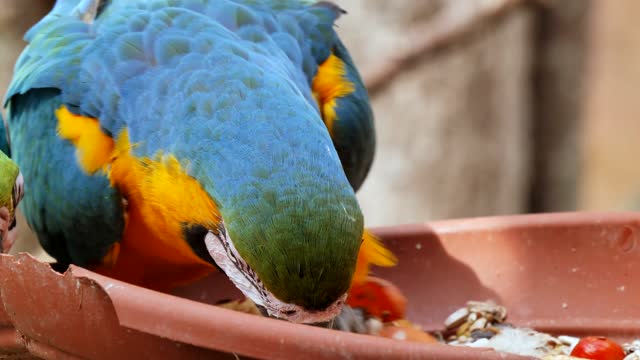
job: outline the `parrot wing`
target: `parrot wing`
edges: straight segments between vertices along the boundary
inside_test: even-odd
[[[20,165],[26,185],[25,195],[21,203],[22,210],[28,222],[37,235],[42,246],[63,268],[71,262],[82,266],[99,263],[113,245],[120,239],[124,226],[122,200],[116,189],[110,187],[108,179],[102,176],[93,176],[85,173],[76,165],[75,148],[72,144],[61,140],[56,133],[57,120],[54,113],[62,104],[61,96],[56,89],[35,89],[12,98],[10,107],[11,135],[15,161]]]
[[[11,157],[8,135],[6,129],[6,125],[0,113],[0,151],[2,152],[9,157]]]
[[[78,167],[75,155],[76,149],[71,143],[61,140],[57,133],[57,119],[54,112],[64,104],[77,109],[76,102],[89,87],[82,75],[82,50],[94,39],[87,24],[90,7],[94,2],[73,0],[58,1],[49,14],[38,23],[24,36],[29,44],[16,63],[13,78],[5,98],[15,161],[20,165],[27,186],[26,193],[21,205],[28,222],[37,235],[44,249],[64,267],[72,262],[81,266],[99,263],[109,250],[120,238],[124,225],[122,200],[118,191],[110,186],[107,177],[89,175]],[[90,109],[94,102],[87,102],[85,108]],[[95,101],[104,101],[99,96]]]
[[[320,63],[312,82],[312,89],[317,100],[323,120],[328,129],[348,179],[355,192],[359,190],[371,167],[373,160],[376,146],[374,120],[366,89],[354,64],[347,50],[340,40],[336,38],[329,56]]]

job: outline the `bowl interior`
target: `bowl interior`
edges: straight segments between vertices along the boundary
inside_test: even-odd
[[[508,320],[512,323],[558,334],[580,335],[584,334],[607,335],[624,341],[640,335],[640,307],[636,305],[636,299],[640,298],[640,284],[635,275],[640,273],[639,216],[632,214],[578,214],[570,213],[437,222],[431,224],[375,229],[399,258],[398,266],[391,268],[375,268],[375,274],[397,284],[408,298],[408,318],[430,330],[441,329],[444,318],[470,300],[493,300],[508,307]],[[215,274],[193,285],[176,291],[177,295],[208,303],[242,296],[222,274]]]

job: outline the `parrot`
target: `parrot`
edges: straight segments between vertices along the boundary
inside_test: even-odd
[[[0,253],[8,253],[12,246],[14,239],[10,238],[9,233],[16,225],[15,212],[23,196],[23,177],[16,163],[10,159],[10,150],[3,118],[0,114]]]
[[[13,157],[22,170],[27,190],[20,207],[43,248],[55,259],[59,270],[73,264],[122,281],[159,291],[169,291],[220,270],[264,315],[296,323],[323,324],[339,315],[351,286],[365,278],[371,266],[394,266],[398,259],[364,224],[364,217],[355,194],[369,173],[375,150],[374,120],[365,85],[347,49],[334,29],[336,20],[346,12],[337,5],[326,1],[284,0],[57,0],[50,12],[24,34],[27,44],[17,61],[4,103],[8,118]]]

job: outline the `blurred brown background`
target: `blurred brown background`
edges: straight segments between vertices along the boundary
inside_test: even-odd
[[[640,86],[640,29],[635,24],[635,16],[640,10],[640,2],[633,0],[605,1],[567,0],[335,0],[349,13],[338,20],[338,29],[371,89],[379,143],[373,168],[359,195],[368,226],[418,222],[438,219],[516,213],[580,210],[616,210],[640,208],[640,167],[630,161],[640,154],[640,102],[635,99],[635,89]],[[44,15],[53,2],[42,0],[4,0],[0,14],[0,93],[4,94],[16,58],[24,45],[21,38],[28,27]],[[15,250],[38,251],[23,219],[19,218],[20,242]]]

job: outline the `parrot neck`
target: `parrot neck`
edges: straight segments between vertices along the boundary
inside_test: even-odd
[[[215,203],[198,182],[186,172],[177,158],[170,154],[163,155],[159,154],[153,159],[136,157],[131,152],[132,146],[129,141],[128,133],[125,129],[120,135],[116,143],[112,162],[108,174],[113,187],[117,187],[127,198],[131,205],[139,209],[144,221],[159,235],[163,234],[180,235],[184,224],[197,224],[213,229],[217,227],[221,215]]]
[[[128,129],[121,130],[116,140],[103,132],[97,119],[77,115],[72,113],[63,105],[55,112],[58,119],[58,133],[61,138],[69,141],[76,147],[78,161],[82,169],[90,175],[102,169],[106,173],[113,187],[119,189],[131,205],[140,209],[143,218],[158,235],[167,234],[174,235],[181,234],[183,224],[198,224],[213,228],[217,225],[220,214],[213,200],[194,178],[187,174],[176,157],[170,154],[157,154],[154,158],[138,157],[133,154],[132,150],[136,145],[130,142]]]

